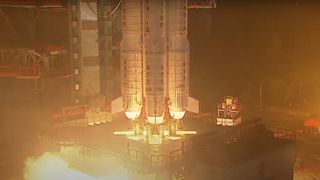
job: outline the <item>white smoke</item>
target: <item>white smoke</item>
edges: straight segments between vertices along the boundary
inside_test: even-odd
[[[71,168],[69,166],[67,162],[55,155],[50,153],[46,153],[44,154],[38,158],[29,158],[26,160],[24,172],[24,179],[27,180],[101,180],[105,178],[98,178],[90,176],[78,171]]]

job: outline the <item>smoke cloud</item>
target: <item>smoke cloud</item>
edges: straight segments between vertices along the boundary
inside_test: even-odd
[[[27,180],[81,180],[101,180],[105,178],[98,178],[90,176],[69,167],[68,163],[59,157],[51,153],[46,152],[48,153],[45,153],[41,156],[37,158],[28,158],[25,163],[24,175],[24,179]]]

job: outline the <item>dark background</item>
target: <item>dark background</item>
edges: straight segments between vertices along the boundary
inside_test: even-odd
[[[247,103],[259,103],[259,86],[262,81],[268,81],[264,86],[264,94],[268,94],[268,101],[273,104],[300,104],[305,101],[318,100],[319,63],[320,33],[320,4],[315,1],[243,1],[228,0],[219,2],[217,9],[201,9],[189,11],[189,38],[191,46],[191,84],[192,93],[201,100],[205,111],[216,107],[214,103],[225,95],[235,95]]]

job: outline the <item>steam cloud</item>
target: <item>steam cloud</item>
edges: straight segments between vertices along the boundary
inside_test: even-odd
[[[98,178],[90,176],[78,171],[73,169],[69,166],[67,162],[55,155],[47,152],[48,153],[45,153],[41,156],[37,158],[28,158],[25,163],[24,175],[24,179],[27,180],[81,180],[101,180],[105,178]]]

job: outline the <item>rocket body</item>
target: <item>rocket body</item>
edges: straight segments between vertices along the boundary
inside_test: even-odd
[[[173,1],[168,1],[168,27],[168,79],[167,77],[168,85],[168,96],[170,100],[169,109],[170,115],[175,119],[181,119],[185,113],[185,109],[187,105],[187,98],[189,95],[189,42],[187,38],[187,4],[186,0],[175,0]]]
[[[133,120],[144,114],[148,123],[153,124],[161,124],[165,122],[165,114],[167,107],[172,119],[182,119],[188,106],[189,88],[189,42],[187,38],[187,0],[122,0],[122,31],[123,37],[120,45],[121,61],[121,88],[122,106],[127,118]]]
[[[130,119],[135,119],[139,117],[141,113],[142,103],[142,98],[143,92],[142,85],[143,81],[142,74],[142,62],[143,58],[142,39],[143,24],[141,16],[142,12],[142,5],[140,1],[134,0],[126,0],[123,4],[123,11],[122,40],[120,44],[121,54],[120,53],[121,65],[121,92],[123,103],[123,107],[127,117]]]
[[[159,124],[163,123],[164,116],[165,96],[166,98],[165,85],[166,80],[165,75],[165,63],[167,59],[166,40],[166,34],[167,36],[165,25],[166,25],[165,14],[166,9],[165,0],[149,0],[145,2],[145,47],[144,70],[144,78],[143,80],[145,85],[144,88],[145,108],[148,121],[153,124]]]

